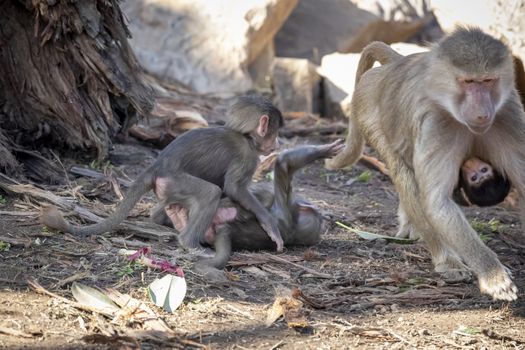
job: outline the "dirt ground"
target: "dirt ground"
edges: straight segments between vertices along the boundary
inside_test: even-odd
[[[210,285],[191,271],[190,259],[177,249],[175,241],[170,243],[142,240],[123,232],[80,240],[70,235],[48,232],[37,223],[38,205],[33,199],[1,192],[0,241],[13,241],[9,249],[0,249],[0,349],[193,348],[201,344],[213,349],[482,349],[525,349],[524,254],[511,237],[520,230],[517,212],[500,207],[484,209],[466,208],[467,215],[488,245],[512,271],[520,293],[518,301],[512,303],[492,302],[489,297],[480,295],[475,280],[448,281],[433,271],[429,255],[422,243],[400,244],[365,240],[337,225],[336,221],[364,231],[392,235],[396,232],[396,216],[397,196],[389,179],[377,171],[360,164],[350,170],[328,171],[318,162],[298,172],[295,179],[295,190],[317,205],[331,218],[320,243],[314,247],[286,249],[284,253],[266,252],[236,252],[227,268],[231,282],[228,286]],[[99,314],[80,310],[60,299],[37,293],[27,285],[28,278],[36,280],[48,291],[73,301],[70,288],[73,281],[102,288],[112,288],[145,302],[181,337],[170,341],[143,340],[139,341],[122,336],[126,330],[140,325],[113,321]],[[126,245],[133,249],[151,245],[153,257],[175,261],[184,268],[188,287],[186,299],[176,312],[169,314],[151,304],[146,293],[146,286],[163,272],[129,265],[129,261],[116,253]],[[76,193],[88,209],[95,198],[108,205],[119,201],[109,181],[74,177],[67,186],[54,188],[54,194],[61,195],[61,190]],[[116,145],[111,157],[111,168],[122,171],[133,178],[156,153],[141,145]],[[293,290],[303,303],[298,312],[305,322],[301,327],[289,327],[282,317],[268,326],[264,323],[276,297],[290,296]],[[151,194],[131,213],[142,216],[153,203]],[[321,140],[288,140],[289,144],[332,140],[328,136]]]

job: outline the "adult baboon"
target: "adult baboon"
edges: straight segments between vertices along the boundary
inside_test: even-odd
[[[356,86],[350,108],[350,118],[346,149],[332,160],[326,161],[326,166],[331,169],[343,167],[358,161],[366,140],[374,147],[385,161],[400,198],[400,207],[416,231],[427,243],[437,271],[468,267],[477,275],[480,290],[496,299],[513,300],[517,298],[517,289],[511,279],[508,271],[499,261],[495,253],[486,247],[469,224],[460,208],[452,199],[452,193],[458,181],[458,170],[467,158],[477,157],[489,163],[516,187],[521,198],[525,193],[525,114],[514,83],[513,60],[508,48],[500,41],[474,28],[459,28],[434,46],[430,52],[398,57],[379,67],[371,69],[375,57],[391,50],[384,44],[374,43],[365,48],[359,66]],[[525,201],[520,199],[522,226],[525,218]]]

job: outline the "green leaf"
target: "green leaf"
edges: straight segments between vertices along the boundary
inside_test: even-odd
[[[365,182],[365,183],[370,181],[372,177],[372,175],[371,171],[367,170],[364,170],[357,178],[357,180],[361,182]]]
[[[502,224],[499,220],[493,218],[486,222],[476,218],[470,220],[471,227],[481,235],[488,235],[492,233],[498,233],[502,232],[506,229],[506,225]],[[484,238],[487,239],[487,237]]]
[[[390,243],[407,244],[411,244],[417,241],[419,239],[412,239],[395,237],[368,232],[352,228],[340,222],[336,221],[336,224],[344,228],[349,231],[357,234],[362,238],[366,240],[372,241],[378,239],[382,239]]]
[[[461,326],[459,329],[459,331],[466,334],[473,335],[481,333],[481,330],[478,329],[474,327],[469,327]]]
[[[139,262],[134,261],[130,261],[125,265],[123,266],[116,272],[117,276],[121,277],[128,276],[132,275],[135,271],[139,271],[144,269],[144,265],[143,265]]]
[[[11,245],[9,244],[11,243],[5,242],[0,240],[0,251],[9,251]]]
[[[112,314],[121,309],[111,300],[111,299],[99,290],[77,282],[73,282],[71,289],[74,298],[80,303],[84,305],[92,307],[98,309],[107,314]]]
[[[181,304],[186,294],[187,289],[186,280],[182,277],[169,274],[160,279],[157,279],[150,284],[148,288],[148,294],[155,305],[162,307],[165,311],[173,313]]]

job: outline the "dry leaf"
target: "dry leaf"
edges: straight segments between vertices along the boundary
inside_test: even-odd
[[[173,313],[181,304],[186,294],[187,288],[185,278],[169,274],[160,279],[157,279],[150,284],[148,288],[148,294],[155,305],[162,307],[165,311]]]
[[[277,297],[274,302],[272,306],[268,311],[266,321],[266,326],[270,326],[282,316],[283,316],[289,327],[294,328],[304,328],[308,327],[308,322],[306,318],[305,312],[303,308],[303,303],[299,300],[295,299],[291,297]]]
[[[72,284],[71,291],[74,298],[81,304],[97,309],[101,310],[102,313],[112,314],[116,312],[120,309],[114,302],[103,293],[96,289],[80,283],[75,282]]]
[[[408,244],[412,244],[418,241],[418,239],[413,239],[403,238],[391,236],[382,235],[365,231],[360,230],[352,228],[340,222],[336,221],[337,225],[342,227],[351,232],[358,234],[362,238],[366,240],[372,241],[378,239],[382,239],[389,243]]]

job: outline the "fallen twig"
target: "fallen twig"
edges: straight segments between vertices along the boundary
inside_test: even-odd
[[[316,126],[296,128],[292,129],[290,128],[286,128],[279,131],[279,135],[283,137],[290,138],[294,136],[304,136],[314,134],[318,134],[322,135],[329,134],[341,134],[348,128],[342,124],[335,124],[337,125],[323,126]]]
[[[108,317],[114,317],[113,313],[108,312],[97,308],[92,307],[73,301],[51,292],[47,290],[42,286],[36,280],[32,279],[27,279],[27,283],[35,292],[53,297],[78,309],[91,312],[102,314]]]
[[[344,303],[349,303],[349,299],[347,295],[340,297],[332,298],[329,302],[319,301],[309,296],[306,296],[299,288],[294,288],[292,291],[292,296],[300,300],[313,308],[318,309],[330,309]],[[359,311],[370,308],[374,307],[377,303],[367,302],[360,303],[355,303],[350,305],[346,310],[349,311]]]
[[[22,216],[27,217],[31,216],[36,217],[39,215],[39,212],[35,211],[0,211],[0,215],[15,216]]]
[[[500,341],[512,342],[516,344],[517,345],[524,345],[525,343],[524,341],[517,340],[511,337],[503,335],[498,334],[492,330],[487,329],[483,329],[481,332],[482,334],[491,339],[497,340]]]
[[[23,238],[16,238],[5,236],[0,236],[0,241],[2,241],[8,243],[12,246],[18,246],[29,247],[31,244],[31,239]]]
[[[88,271],[83,271],[85,272],[80,272],[70,276],[64,279],[59,281],[53,285],[53,288],[60,288],[65,285],[88,277],[92,276],[92,272]]]
[[[18,337],[31,338],[36,336],[40,336],[43,334],[40,332],[36,332],[28,333],[10,328],[0,326],[0,333]]]
[[[264,254],[271,260],[291,265],[299,268],[317,277],[321,278],[332,279],[334,275],[325,274],[304,266],[287,260],[278,256],[272,255],[268,253]]]
[[[0,188],[6,191],[18,194],[26,195],[35,198],[39,202],[42,200],[57,206],[63,210],[68,211],[72,211],[83,219],[93,222],[101,222],[103,218],[91,212],[87,209],[77,204],[75,199],[71,197],[63,197],[57,196],[51,192],[41,189],[29,184],[23,185],[10,178],[5,175],[0,173],[0,178],[7,181],[0,181]],[[155,239],[161,241],[169,241],[175,238],[175,232],[170,228],[147,221],[130,221],[126,220],[118,226],[137,236],[149,239]]]
[[[184,349],[193,348],[204,349],[208,349],[210,348],[206,345],[186,338],[182,338],[178,336],[166,338],[164,333],[159,331],[151,330],[128,330],[126,333],[128,336],[142,340],[149,340],[163,344],[171,344],[172,342],[176,342],[182,345]]]
[[[448,301],[455,298],[458,299],[464,299],[470,295],[470,291],[463,288],[433,288],[429,289],[416,289],[393,295],[390,294],[376,295],[366,298],[370,301],[380,304],[390,304],[394,303],[398,304],[425,305],[433,304],[440,301]]]
[[[104,179],[110,180],[111,178],[115,178],[117,182],[121,185],[125,187],[130,187],[132,183],[131,181],[126,180],[119,177],[108,176],[100,172],[91,169],[73,166],[70,170],[70,172],[74,174],[92,178],[99,180]]]
[[[287,120],[293,120],[306,118],[319,119],[319,117],[314,115],[307,112],[301,111],[285,111],[282,113],[284,118]]]
[[[5,278],[0,278],[0,282],[3,283],[8,284],[12,284],[16,285],[25,286],[27,285],[26,281],[23,281],[10,278],[9,279]]]
[[[265,264],[271,260],[266,253],[235,253],[233,258],[228,262],[228,266],[232,267],[249,266]],[[304,261],[303,257],[294,256],[290,256],[290,261]]]
[[[451,340],[447,339],[442,339],[442,340],[444,343],[460,349],[473,349],[473,347],[471,346],[466,346],[460,345],[456,343]]]
[[[278,348],[282,345],[284,344],[284,340],[281,340],[274,345],[269,348],[269,350],[274,350]]]
[[[400,335],[390,330],[387,330],[388,333],[395,338],[406,344],[410,345],[411,347],[415,347],[417,346]]]
[[[329,307],[331,303],[321,303],[307,296],[298,288],[293,288],[292,291],[292,295],[293,297],[302,301],[306,304],[316,309],[324,309]]]

